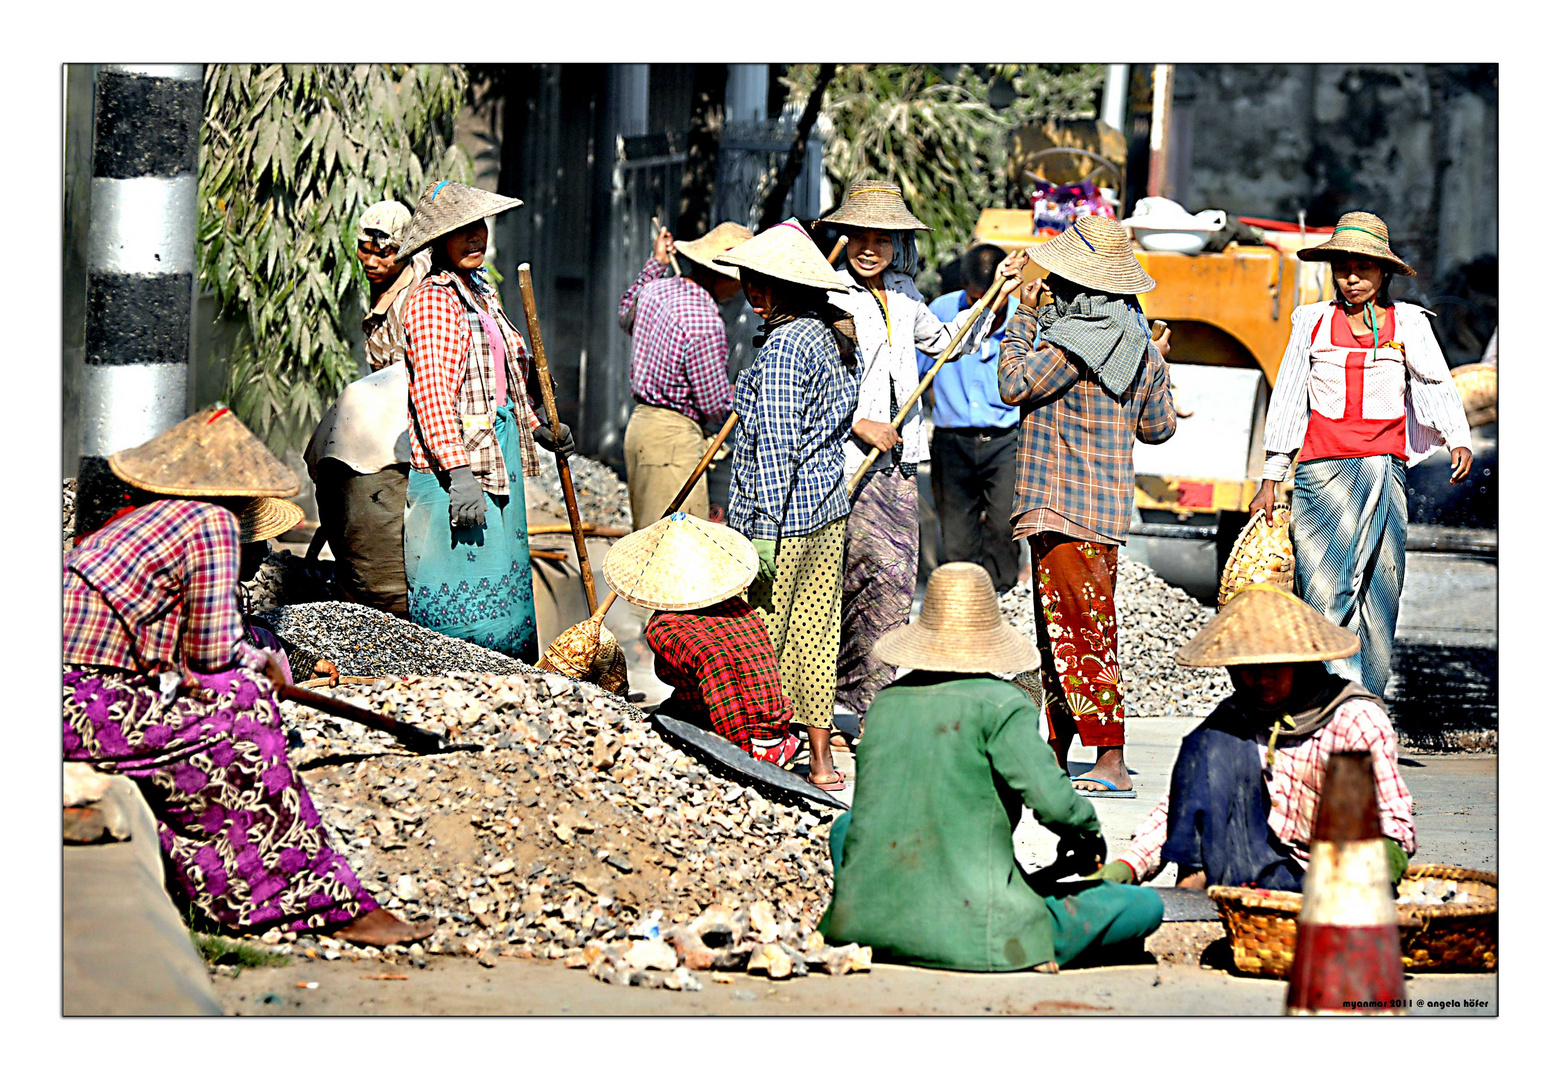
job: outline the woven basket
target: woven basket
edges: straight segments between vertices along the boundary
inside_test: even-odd
[[[1497,401],[1497,371],[1495,363],[1464,364],[1452,371],[1454,384],[1466,412],[1469,425],[1473,428],[1496,421]]]
[[[1404,880],[1431,879],[1456,881],[1481,899],[1470,904],[1396,904],[1400,930],[1402,959],[1406,971],[1417,972],[1464,970],[1494,971],[1496,967],[1496,876],[1487,872],[1443,865],[1427,864],[1408,867]],[[1297,919],[1303,899],[1300,893],[1240,887],[1213,886],[1208,891],[1225,928],[1235,967],[1242,973],[1287,978],[1295,953]]]
[[[1252,515],[1239,534],[1222,572],[1216,606],[1223,607],[1238,590],[1249,585],[1264,582],[1288,591],[1294,591],[1295,557],[1289,533],[1290,509],[1280,506],[1274,512],[1275,524],[1270,526],[1262,513]]]

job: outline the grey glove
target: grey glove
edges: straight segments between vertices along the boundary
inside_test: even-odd
[[[534,439],[538,445],[560,457],[566,457],[574,452],[575,446],[570,428],[565,424],[561,422],[559,426],[560,434],[558,440],[554,439],[551,424],[545,423],[532,432]]]
[[[469,465],[449,470],[450,519],[452,528],[484,526],[486,518],[486,506],[483,492]]]
[[[1052,865],[1060,878],[1072,873],[1082,876],[1089,875],[1100,869],[1105,861],[1107,846],[1104,836],[1099,833],[1080,833],[1060,837],[1056,859]]]

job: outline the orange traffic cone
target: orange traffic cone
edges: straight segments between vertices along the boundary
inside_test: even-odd
[[[1346,1014],[1403,1014],[1406,1010],[1404,978],[1395,900],[1379,823],[1379,815],[1369,753],[1337,752],[1328,759],[1306,875],[1286,1005],[1287,1015]]]

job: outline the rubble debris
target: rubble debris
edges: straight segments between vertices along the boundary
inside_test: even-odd
[[[511,673],[529,669],[519,660],[434,631],[366,606],[338,601],[286,605],[258,615],[254,621],[275,633],[284,643],[293,671],[311,671],[317,659],[330,659],[344,677],[424,675],[454,671]]]
[[[611,467],[588,457],[571,455],[569,462],[578,507],[582,520],[599,526],[628,530],[633,528],[627,485]],[[540,477],[525,479],[529,496],[534,485],[538,489],[534,497],[546,510],[561,518],[567,516],[555,456],[539,446],[537,450],[542,465]]]

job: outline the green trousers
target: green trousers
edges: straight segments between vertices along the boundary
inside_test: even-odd
[[[1164,912],[1163,902],[1154,889],[1105,881],[1059,885],[1064,895],[1042,897],[1053,920],[1053,942],[1056,961],[1061,968],[1080,958],[1089,959],[1089,953],[1146,938],[1160,926]],[[831,872],[839,870],[851,815],[848,811],[835,820],[830,835]]]

